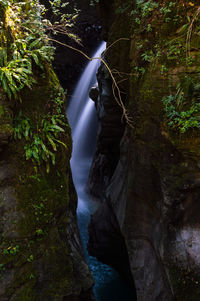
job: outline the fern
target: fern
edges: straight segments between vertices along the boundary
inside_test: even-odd
[[[52,46],[48,45],[44,27],[39,17],[34,5],[38,3],[39,4],[37,0],[34,0],[28,6],[28,10],[25,2],[12,3],[12,1],[4,1],[3,4],[6,8],[5,13],[6,17],[9,21],[9,25],[2,29],[2,36],[7,37],[11,32],[11,43],[8,44],[6,39],[0,41],[0,79],[1,85],[4,91],[10,100],[13,96],[15,99],[20,98],[19,92],[25,87],[31,88],[36,81],[33,74],[33,65],[36,64],[39,68],[44,69],[45,62],[50,62],[53,58],[54,49]],[[19,22],[23,20],[23,22]]]
[[[24,115],[20,112],[18,116],[14,119],[14,139],[26,139],[26,145],[24,146],[25,154],[27,160],[32,160],[35,164],[41,165],[44,161],[46,164],[46,169],[49,173],[50,166],[50,162],[55,166],[55,153],[57,150],[59,145],[67,149],[68,149],[67,145],[62,141],[61,142],[60,136],[64,131],[65,122],[64,121],[65,116],[60,113],[61,107],[64,104],[59,93],[51,105],[54,107],[55,112],[50,113],[44,116],[39,124],[33,125],[35,124],[31,119]]]

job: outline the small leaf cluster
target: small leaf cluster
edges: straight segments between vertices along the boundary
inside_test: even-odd
[[[3,252],[4,255],[16,255],[20,250],[20,249],[19,245],[14,245],[16,246],[9,246],[9,247],[4,249]]]
[[[150,0],[146,1],[142,0],[137,0],[137,10],[141,10],[141,16],[144,17],[148,17],[157,7],[158,9],[159,4],[157,2]]]

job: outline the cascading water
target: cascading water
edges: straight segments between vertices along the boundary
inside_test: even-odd
[[[89,256],[86,247],[88,239],[88,226],[91,214],[95,209],[97,205],[94,201],[90,201],[89,196],[85,193],[85,188],[88,177],[90,167],[96,144],[97,118],[94,103],[88,96],[90,90],[96,81],[96,74],[99,63],[98,59],[89,62],[74,92],[70,103],[67,109],[67,115],[72,130],[73,148],[71,163],[72,174],[74,183],[78,197],[78,204],[77,213],[79,228],[83,243],[88,264],[95,279],[95,284],[94,291],[97,301],[119,301],[123,300],[128,301],[133,301],[133,295],[126,286],[115,271],[110,267],[99,262],[93,257]],[[93,57],[99,57],[105,48],[105,43],[103,42],[95,53]]]
[[[95,110],[94,102],[90,99],[88,95],[91,88],[95,84],[96,80],[96,72],[99,64],[99,60],[92,60],[86,67],[80,79],[71,99],[71,101],[67,109],[67,114],[68,118],[72,131],[73,148],[71,162],[71,166],[73,179],[74,183],[78,196],[78,206],[77,211],[78,215],[83,212],[88,210],[88,206],[86,203],[88,198],[85,194],[84,188],[87,180],[92,159],[96,143],[97,118]],[[99,57],[105,48],[105,43],[102,43],[93,57]]]

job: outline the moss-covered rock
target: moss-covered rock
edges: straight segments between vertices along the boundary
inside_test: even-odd
[[[49,173],[47,173],[45,162],[38,165],[30,160],[26,161],[24,147],[27,143],[25,139],[13,140],[13,134],[1,152],[1,192],[0,204],[1,212],[1,232],[0,261],[3,266],[2,272],[0,296],[6,300],[50,300],[61,300],[68,295],[79,295],[82,290],[89,290],[93,283],[89,270],[82,256],[82,249],[81,242],[78,248],[73,245],[79,237],[75,214],[76,202],[76,197],[71,191],[72,183],[70,172],[69,161],[71,153],[71,142],[70,129],[66,120],[65,131],[60,138],[67,146],[67,151],[61,143],[56,153],[56,162],[54,167],[51,163]],[[40,79],[40,85],[35,85],[33,89],[24,91],[21,104],[16,106],[13,112],[14,116],[21,109],[28,117],[37,122],[51,109],[48,105],[53,91],[59,84],[53,72],[47,72],[45,79]],[[12,121],[8,124],[12,130]],[[7,109],[2,105],[2,112]],[[84,269],[85,275],[80,271]],[[81,278],[77,281],[76,277]]]
[[[199,56],[199,37],[198,33],[199,19],[199,10],[196,2],[170,1],[119,1],[115,0],[115,17],[109,32],[108,45],[115,44],[108,49],[106,58],[122,92],[124,103],[133,122],[128,124],[121,142],[119,160],[102,189],[105,193],[104,200],[113,211],[121,230],[121,235],[125,238],[132,274],[134,280],[139,301],[169,300],[186,301],[199,301],[199,271],[200,263],[199,252],[200,248],[199,217],[200,172],[199,167],[199,127],[190,128],[183,134],[179,132],[178,123],[167,116],[162,98],[171,95],[178,98],[177,103],[173,103],[177,111],[186,110],[194,103],[199,101],[199,96],[192,92],[189,82],[195,85],[199,84],[198,74],[200,65]],[[113,160],[110,150],[99,140],[97,144],[100,150],[97,154],[103,160],[94,160],[93,170],[97,170],[103,173]],[[107,258],[110,254],[104,254],[105,247],[97,243],[102,240],[103,233],[107,233],[112,224],[107,217],[109,213],[101,217],[105,219],[102,231],[97,232],[98,226],[93,218],[92,224],[93,230],[97,237],[95,249],[102,248],[101,252]],[[112,128],[102,126],[105,120],[101,120],[101,137],[112,132]],[[102,114],[109,120],[113,120],[113,113],[108,110],[106,106]],[[112,91],[112,84],[107,80],[108,90]],[[174,121],[176,126],[170,128],[169,121]],[[103,92],[99,98],[100,102],[104,100]],[[118,129],[122,126],[118,115],[118,125]],[[113,98],[111,94],[108,103],[113,103]],[[189,270],[189,276],[184,279],[184,274]],[[105,167],[100,171],[99,161]],[[105,80],[104,76],[100,81],[100,87]],[[129,38],[129,40],[119,41],[120,38]],[[118,136],[118,145],[122,139]],[[195,118],[199,119],[199,111]],[[106,174],[99,177],[105,178]]]
[[[93,280],[85,260],[76,219],[76,208],[77,202],[72,180],[69,161],[71,156],[72,144],[70,128],[65,115],[65,108],[64,95],[57,78],[50,63],[44,62],[42,70],[33,62],[32,74],[36,80],[31,89],[26,88],[20,89],[20,94],[15,99],[13,94],[10,101],[6,95],[6,86],[3,84],[4,90],[0,89],[0,217],[0,300],[25,301],[48,300],[62,301],[69,297],[80,299],[82,294],[87,293],[90,301]],[[1,20],[4,24],[4,30],[5,38],[9,28],[4,17],[5,9],[0,5]],[[31,152],[35,148],[35,153],[28,157],[26,151],[28,146]],[[0,40],[1,47],[8,51],[9,46]],[[51,136],[53,127],[57,131],[57,135]],[[52,127],[45,132],[45,123]],[[47,156],[42,155],[41,150],[45,152]],[[27,127],[23,128],[24,121]]]

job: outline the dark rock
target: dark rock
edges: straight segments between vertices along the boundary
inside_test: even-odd
[[[93,214],[89,228],[89,234],[88,251],[90,255],[95,256],[99,260],[106,264],[110,265],[118,271],[124,278],[128,283],[130,287],[134,287],[130,271],[128,257],[124,239],[120,230],[117,220],[112,211],[108,206],[109,202],[107,201],[106,203],[99,205],[99,209]],[[102,221],[102,216],[104,217]]]
[[[138,301],[198,301],[200,294],[199,284],[200,274],[200,208],[199,201],[200,189],[199,185],[200,173],[199,130],[194,130],[184,135],[170,131],[163,119],[164,109],[161,99],[175,89],[179,80],[184,76],[182,67],[178,61],[176,67],[172,64],[169,68],[169,77],[173,74],[173,81],[166,79],[160,72],[160,65],[156,60],[151,64],[145,64],[145,75],[128,79],[120,88],[125,94],[123,100],[128,102],[130,113],[133,118],[133,123],[124,130],[120,123],[120,109],[115,107],[115,100],[112,96],[112,82],[106,74],[105,66],[101,67],[98,75],[99,85],[99,95],[97,103],[97,110],[100,122],[96,153],[91,170],[88,186],[91,194],[102,203],[92,218],[90,228],[89,250],[92,255],[111,265],[115,264],[120,272],[121,264],[113,255],[123,238],[128,256],[129,266],[136,289]],[[117,70],[124,74],[129,74],[133,71],[132,66],[140,66],[141,60],[137,47],[141,40],[149,41],[148,49],[154,49],[154,37],[143,31],[140,36],[132,24],[127,24],[127,12],[116,15],[108,34],[108,46],[119,38],[127,35],[135,37],[118,45],[118,52],[115,47],[109,49],[106,58],[111,70]],[[155,43],[162,45],[164,40],[168,41],[169,35],[177,36],[176,29],[169,27],[166,35],[165,27],[160,29],[161,23],[156,23],[156,30],[161,36]],[[195,80],[195,72],[200,64],[198,55],[190,75]],[[115,2],[116,8],[125,3],[121,0]],[[99,2],[103,7],[104,1]]]
[[[24,88],[21,92],[21,103],[12,99],[14,105],[6,98],[6,94],[1,90],[0,101],[0,218],[0,301],[63,301],[65,296],[81,297],[77,300],[84,300],[85,296],[92,301],[93,297],[92,289],[94,281],[86,261],[79,233],[76,216],[77,197],[73,187],[69,161],[71,156],[72,143],[70,130],[67,119],[63,117],[62,122],[63,131],[59,137],[60,141],[67,145],[67,150],[59,145],[55,154],[55,166],[49,160],[49,173],[44,159],[39,164],[33,160],[26,160],[25,148],[33,142],[32,137],[46,117],[52,114],[51,109],[65,117],[65,103],[59,108],[53,108],[54,97],[62,92],[57,78],[50,65],[46,64],[41,77],[37,72],[33,75],[38,79],[32,90]],[[23,137],[14,139],[14,131],[15,123],[14,118],[19,116],[19,111],[21,119],[25,116],[29,119],[34,130],[27,140]]]
[[[99,86],[98,90],[99,94],[96,103],[95,102],[99,121],[99,125],[97,143],[96,151],[92,165],[90,173],[89,178],[87,189],[93,197],[96,197],[100,199],[104,199],[104,193],[110,179],[116,167],[116,165],[119,159],[119,146],[121,138],[123,134],[125,125],[122,122],[121,117],[122,111],[116,102],[113,96],[112,91],[112,85],[108,70],[103,64],[99,69],[97,76]]]
[[[98,93],[99,95],[98,88],[96,87],[92,87],[89,93],[89,97],[96,103],[98,98]]]

